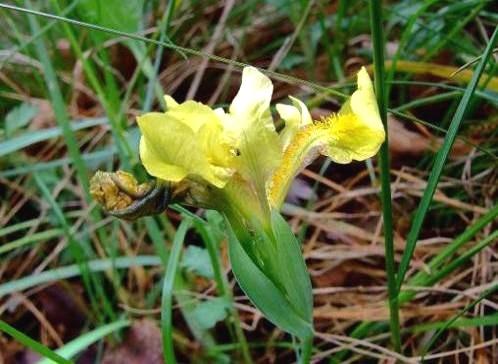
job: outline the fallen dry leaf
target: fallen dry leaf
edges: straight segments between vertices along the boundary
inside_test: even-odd
[[[432,150],[434,143],[428,137],[407,129],[403,124],[391,115],[388,116],[389,145],[390,151],[394,154],[402,154],[419,155],[424,153],[429,150]]]
[[[105,352],[102,364],[163,364],[162,353],[162,348],[161,333],[159,328],[153,320],[143,319],[134,322],[128,331],[123,341],[116,347]]]

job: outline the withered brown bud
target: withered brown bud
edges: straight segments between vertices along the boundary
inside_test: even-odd
[[[169,185],[165,183],[160,183],[157,181],[139,184],[133,175],[124,171],[110,172],[97,171],[90,181],[90,192],[94,199],[100,203],[107,212],[115,216],[128,220],[134,220],[140,217],[161,213],[166,209],[169,201]]]

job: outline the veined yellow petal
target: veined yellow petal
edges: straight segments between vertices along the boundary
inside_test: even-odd
[[[205,114],[206,110],[195,105],[189,104],[184,107],[185,102],[167,113],[149,113],[137,118],[142,135],[140,143],[140,155],[142,162],[148,173],[156,177],[167,181],[178,182],[187,177],[204,180],[220,188],[224,186],[233,172],[229,165],[230,149],[226,144],[220,142],[222,130],[220,123],[209,121],[209,115]],[[187,109],[199,111],[203,110],[202,114],[195,113],[187,114]],[[215,117],[214,111],[206,107]],[[197,119],[190,123],[192,117]]]
[[[348,163],[354,160],[362,161],[369,158],[376,154],[385,138],[385,131],[380,117],[373,86],[366,69],[362,67],[357,76],[358,82],[358,88],[351,97],[340,110],[338,115],[333,115],[327,119],[331,126],[330,132],[336,140],[335,143],[329,143],[328,147],[324,153],[338,163]]]
[[[264,113],[268,113],[273,90],[273,86],[270,79],[254,67],[246,67],[243,69],[241,86],[237,94],[230,105],[229,112],[235,116],[239,116],[252,115],[254,117],[259,118]],[[273,127],[273,123],[268,123],[268,127]]]
[[[179,106],[179,105],[173,97],[169,95],[164,95],[163,99],[164,99],[166,106],[167,111],[176,107]]]
[[[279,138],[275,128],[270,110],[270,104],[273,88],[270,79],[253,67],[247,67],[243,70],[241,86],[229,109],[229,114],[217,113],[223,121],[224,128],[230,131],[238,141],[238,155],[236,159],[236,167],[241,176],[255,185],[262,189],[262,198],[266,199],[264,187],[266,181],[279,162],[282,152]]]
[[[167,110],[165,114],[169,119],[173,119],[187,126],[195,132],[205,125],[221,128],[222,126],[221,122],[217,114],[209,107],[201,103],[190,100],[176,106],[174,106],[171,110]]]

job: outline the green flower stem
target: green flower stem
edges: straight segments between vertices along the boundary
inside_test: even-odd
[[[401,352],[401,342],[399,309],[398,294],[394,255],[393,229],[392,214],[392,207],[390,183],[390,167],[388,143],[387,112],[387,95],[384,82],[385,78],[384,65],[384,42],[382,14],[382,5],[380,0],[370,0],[370,16],[374,55],[375,88],[380,116],[384,125],[385,131],[385,140],[380,149],[379,161],[381,174],[381,194],[384,226],[386,271],[387,277],[389,301],[391,335],[394,348],[397,352]]]

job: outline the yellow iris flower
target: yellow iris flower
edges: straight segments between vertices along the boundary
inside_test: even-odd
[[[197,102],[189,101],[179,104],[169,96],[165,96],[167,109],[165,113],[151,112],[137,118],[142,135],[140,142],[140,157],[148,173],[162,180],[208,186],[208,190],[224,191],[230,202],[250,214],[254,200],[266,206],[258,206],[262,211],[280,207],[295,175],[318,154],[326,155],[339,164],[364,160],[376,154],[385,137],[384,129],[379,114],[372,83],[366,70],[362,68],[357,74],[358,88],[346,102],[339,112],[314,122],[304,103],[291,96],[292,105],[277,104],[276,109],[286,125],[280,133],[276,132],[270,109],[273,86],[269,78],[253,67],[247,67],[243,70],[241,87],[226,113],[223,109],[214,109]]]

